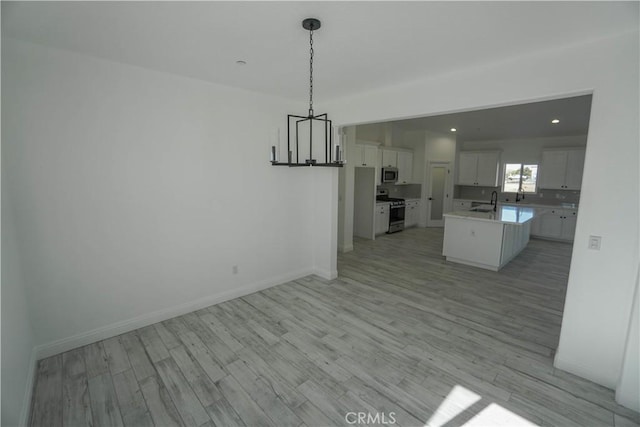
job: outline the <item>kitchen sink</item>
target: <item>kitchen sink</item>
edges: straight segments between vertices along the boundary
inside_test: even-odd
[[[492,212],[494,211],[494,207],[493,206],[481,205],[483,206],[478,206],[471,209],[470,209],[471,211],[480,212]]]

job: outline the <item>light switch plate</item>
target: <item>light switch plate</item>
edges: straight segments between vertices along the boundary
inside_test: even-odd
[[[597,236],[591,235],[589,238],[588,248],[594,250],[600,250],[602,237],[601,236]]]

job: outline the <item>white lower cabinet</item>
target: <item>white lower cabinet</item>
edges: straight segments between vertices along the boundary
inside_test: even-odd
[[[577,210],[573,209],[565,209],[559,208],[557,209],[547,209],[534,219],[531,229],[531,236],[568,241],[573,241],[574,237],[577,219]]]
[[[375,234],[377,235],[382,234],[387,232],[389,227],[390,205],[391,204],[386,203],[382,204],[377,204],[375,210],[375,217],[374,221],[375,225]]]
[[[419,222],[420,212],[420,206],[421,204],[419,200],[415,200],[411,201],[406,201],[405,206],[405,225],[404,223],[405,228],[417,226]]]
[[[563,225],[561,233],[561,239],[573,241],[574,239],[575,232],[577,220],[577,211],[569,211],[567,210],[563,219]]]
[[[455,200],[454,198],[453,205],[453,211],[466,211],[471,209],[471,201],[465,200]]]

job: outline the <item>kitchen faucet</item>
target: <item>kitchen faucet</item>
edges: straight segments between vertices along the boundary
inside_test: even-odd
[[[525,193],[523,188],[521,187],[516,193],[516,200],[514,201],[518,202],[525,199]],[[520,199],[520,192],[522,193],[522,197]]]
[[[490,204],[494,206],[493,209],[495,213],[497,210],[498,195],[497,191],[493,191],[491,195],[491,199]],[[495,195],[495,199],[494,197]]]

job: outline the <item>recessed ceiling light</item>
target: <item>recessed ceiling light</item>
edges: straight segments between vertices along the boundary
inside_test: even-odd
[[[241,65],[242,66],[247,64],[247,62],[243,60],[237,60],[236,63],[237,65]]]
[[[553,119],[551,122],[551,123],[556,124],[560,122],[559,119]]]
[[[451,130],[450,128],[451,132],[455,132],[458,130],[455,128],[451,128]]]

